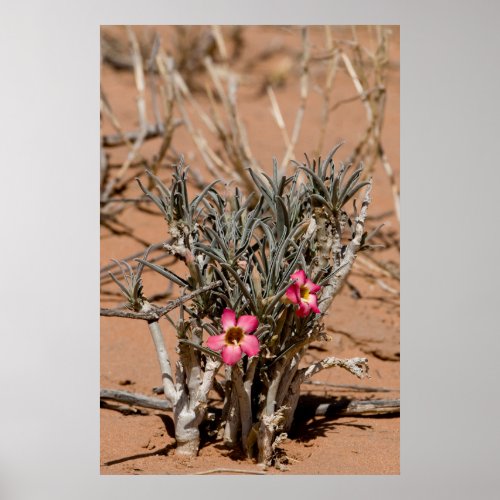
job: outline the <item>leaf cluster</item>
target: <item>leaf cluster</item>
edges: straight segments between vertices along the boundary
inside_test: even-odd
[[[198,296],[189,307],[185,306],[181,312],[212,335],[221,333],[219,319],[224,308],[234,309],[237,315],[250,314],[258,317],[260,326],[257,333],[264,348],[263,365],[269,365],[281,356],[304,344],[317,329],[321,316],[312,314],[305,318],[296,317],[292,306],[281,301],[291,282],[290,275],[300,268],[317,283],[324,284],[337,272],[332,258],[329,264],[312,274],[317,257],[318,247],[314,229],[318,210],[324,209],[329,226],[338,228],[340,217],[348,217],[342,208],[370,181],[361,181],[362,166],[349,175],[350,166],[342,165],[337,171],[333,159],[337,145],[323,161],[316,161],[297,164],[292,176],[280,175],[275,160],[271,175],[249,169],[249,173],[255,185],[255,192],[245,197],[237,186],[231,191],[229,186],[219,192],[216,188],[220,181],[213,182],[195,196],[189,197],[187,183],[188,169],[181,160],[176,167],[169,187],[158,177],[149,172],[156,189],[152,192],[139,182],[141,189],[155,204],[163,214],[174,242],[172,248],[185,263],[188,271],[187,276],[179,276],[171,270],[148,262],[146,258],[139,260],[141,264],[149,267],[182,288],[193,289],[221,280],[222,285]],[[137,304],[140,298],[128,288],[131,304]]]

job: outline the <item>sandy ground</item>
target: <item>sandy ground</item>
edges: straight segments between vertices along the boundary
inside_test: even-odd
[[[354,271],[351,280],[361,293],[362,298],[355,298],[346,286],[335,302],[326,319],[332,340],[314,346],[304,361],[310,361],[332,355],[343,357],[366,355],[369,359],[371,378],[359,381],[350,374],[335,370],[323,371],[314,379],[333,384],[357,384],[366,387],[386,387],[392,391],[381,393],[309,385],[303,389],[316,403],[345,398],[364,399],[399,398],[399,298]],[[283,447],[289,459],[288,471],[268,470],[269,474],[400,474],[400,417],[361,418],[326,418],[307,415],[307,404],[299,406],[295,427]],[[292,67],[291,71],[285,71],[284,85],[275,89],[285,122],[290,130],[299,104],[299,85],[294,56],[300,48],[300,38],[296,30],[267,27],[254,27],[243,30],[244,47],[235,67],[244,76],[238,96],[241,115],[247,130],[253,153],[262,165],[268,170],[273,156],[282,157],[285,150],[281,134],[270,113],[268,95],[259,91],[266,79],[272,81],[277,69]],[[169,415],[151,411],[146,415],[126,415],[110,409],[101,409],[101,474],[188,474],[222,468],[258,471],[256,464],[224,449],[214,437],[203,443],[198,458],[180,461],[173,453],[172,424]],[[129,320],[101,318],[101,387],[121,389],[152,395],[152,388],[161,384],[153,346],[146,325]],[[387,105],[383,134],[384,145],[389,160],[399,178],[399,30],[394,26],[391,34]],[[101,86],[124,130],[137,129],[136,92],[133,73],[114,69],[105,64],[102,69]],[[344,139],[346,155],[359,139],[366,123],[364,108],[358,101],[342,107],[332,115],[327,131],[325,150]],[[372,217],[380,216],[387,230],[399,237],[399,227],[394,212],[390,184],[380,164],[376,164],[374,174],[373,202],[369,212]],[[166,232],[163,218],[129,208],[118,217],[141,239],[153,243],[165,238]],[[298,156],[315,148],[322,103],[320,94],[313,87],[308,100],[301,133],[296,150]],[[116,235],[102,228],[101,265],[109,264],[111,258],[123,258],[145,248],[140,242],[125,235]],[[173,148],[208,177],[191,137],[180,127],[174,135]],[[351,97],[356,93],[352,83],[344,71],[338,71],[331,102]],[[399,267],[399,253],[394,247],[376,252],[377,259]],[[148,272],[145,276],[146,294],[164,290],[164,284],[160,278]],[[109,150],[111,163],[119,165],[125,159],[126,147]],[[323,45],[323,30],[317,26],[311,33],[313,49]],[[140,152],[147,158],[159,149],[158,139],[146,143]],[[312,81],[322,82],[324,71],[321,65],[315,65],[311,70]],[[173,350],[174,334],[166,320],[163,326],[168,346]],[[164,47],[172,41],[172,29],[160,28]],[[122,27],[107,27],[102,30],[125,39]],[[267,47],[283,47],[264,60],[260,57]],[[140,193],[133,183],[124,195],[136,198]],[[108,120],[102,119],[102,133],[114,133]],[[350,32],[346,28],[334,30],[335,37],[346,38]],[[117,305],[108,295],[102,295],[103,306]],[[140,38],[147,33],[146,28],[135,27]],[[206,104],[201,92],[196,98]],[[361,29],[360,34],[362,41],[367,34]],[[397,283],[389,280],[390,286],[397,288]],[[114,289],[107,284],[102,290]]]

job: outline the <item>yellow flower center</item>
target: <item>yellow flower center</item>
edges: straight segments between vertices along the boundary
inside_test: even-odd
[[[225,340],[226,344],[231,345],[231,344],[238,345],[244,337],[244,333],[242,329],[239,327],[234,326],[236,327],[230,327],[226,332],[225,336]]]
[[[310,293],[309,288],[305,286],[301,286],[300,289],[300,295],[302,299],[307,300],[309,297]]]

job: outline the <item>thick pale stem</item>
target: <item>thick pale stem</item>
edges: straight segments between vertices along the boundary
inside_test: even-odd
[[[266,397],[266,404],[263,412],[260,418],[260,422],[257,439],[259,452],[258,461],[266,465],[270,464],[272,457],[272,445],[277,427],[276,425],[277,417],[276,407],[279,391],[287,362],[287,358],[284,358],[277,363]]]
[[[370,192],[371,194],[371,184],[369,184],[366,189],[360,213],[355,222],[355,233],[353,238],[347,246],[339,271],[332,277],[322,291],[322,296],[319,305],[320,312],[324,313],[328,310],[335,296],[340,290],[343,283],[350,271],[354,263],[357,253],[360,249],[368,207],[371,201]]]
[[[233,388],[235,391],[238,399],[238,403],[241,423],[241,440],[244,452],[246,452],[248,435],[252,426],[252,416],[251,401],[246,390],[244,385],[242,373],[239,367],[236,364],[232,369],[232,376]]]
[[[359,357],[347,359],[343,359],[332,357],[328,357],[309,366],[298,371],[297,377],[300,384],[310,378],[321,370],[334,367],[340,367],[345,369],[360,378],[362,378],[367,375],[368,369],[368,359]]]
[[[187,402],[183,402],[183,404],[178,405],[174,410],[175,438],[176,436],[176,454],[184,456],[196,456],[198,452],[200,441],[200,435],[198,426],[195,424],[196,416],[195,411],[189,410]]]
[[[275,410],[276,406],[277,396],[283,374],[286,362],[286,358],[279,361],[275,370],[273,378],[269,387],[266,400],[265,415],[269,416],[273,414]]]
[[[300,381],[296,375],[289,387],[283,403],[286,408],[284,415],[285,419],[284,426],[284,431],[289,432],[291,428],[293,421],[295,411],[297,407],[300,395]]]
[[[186,387],[186,375],[184,367],[179,360],[176,365],[176,386],[178,397],[173,409],[176,441],[176,454],[184,456],[195,456],[198,452],[200,440],[199,428],[196,424],[196,414],[194,410],[190,409],[190,400]]]
[[[271,415],[262,415],[260,423],[258,439],[259,451],[258,462],[270,466],[273,456],[273,447],[274,437],[278,429],[282,429],[285,419],[285,408],[282,407]]]
[[[177,387],[181,394],[174,408],[174,419],[177,443],[176,454],[187,456],[195,456],[198,452],[200,440],[199,426],[206,414],[208,395],[213,385],[215,376],[221,365],[220,361],[209,359],[200,383],[201,369],[197,363],[193,364],[193,354],[185,351],[180,355],[184,362],[178,362],[176,377]]]
[[[239,404],[238,397],[236,391],[234,387],[231,388],[231,393],[228,399],[229,405],[224,433],[223,441],[225,446],[229,448],[233,448],[237,446],[238,442],[238,435],[241,424]]]
[[[258,438],[258,464],[270,465],[272,457],[272,442],[274,435],[273,429],[269,427],[264,420],[265,416],[263,416],[260,422]]]
[[[288,433],[292,424],[294,415],[300,395],[300,383],[295,382],[296,375],[300,361],[306,349],[304,347],[300,352],[294,355],[292,359],[280,386],[277,403],[279,407],[283,408],[283,413],[284,421],[283,430]]]
[[[158,321],[149,321],[148,325],[155,347],[162,375],[163,388],[166,399],[172,403],[173,407],[174,420],[176,439],[177,444],[176,453],[180,455],[194,456],[198,453],[200,439],[199,430],[196,424],[196,413],[190,406],[190,400],[186,386],[186,374],[183,365],[179,362],[177,363],[176,378],[176,383],[174,384],[171,366],[168,354],[160,327]],[[151,305],[146,302],[143,306],[141,312],[148,313],[151,309]]]
[[[216,375],[221,365],[220,361],[212,359],[208,359],[203,376],[202,382],[200,385],[196,394],[194,409],[197,414],[196,424],[199,425],[202,421],[205,415],[208,401],[208,395],[213,386]]]
[[[245,391],[249,400],[251,400],[251,392],[256,369],[259,359],[258,357],[253,357],[249,363],[244,379],[244,385]]]
[[[277,402],[276,406],[281,408],[288,392],[291,383],[297,371],[300,360],[303,354],[304,350],[300,351],[302,352],[296,354],[292,358],[283,376],[280,384],[278,393],[277,398]]]
[[[183,361],[187,371],[187,385],[190,403],[190,410],[194,410],[198,405],[198,398],[200,394],[199,390],[201,386],[203,373],[201,368],[199,354],[190,346],[184,346],[180,349],[184,354],[181,359]],[[201,336],[201,328],[196,327],[191,330],[191,341],[196,344],[201,345],[202,341]]]
[[[157,320],[147,323],[154,343],[162,375],[162,382],[166,399],[175,404],[177,396],[173,380],[171,366],[167,350],[164,341],[161,329]]]

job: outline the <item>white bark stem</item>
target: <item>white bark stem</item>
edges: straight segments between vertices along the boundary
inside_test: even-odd
[[[159,325],[158,321],[148,322],[148,326],[154,343],[158,361],[160,366],[162,377],[162,382],[166,399],[173,405],[176,403],[177,395],[173,380],[171,366],[167,350],[164,341],[161,329]]]
[[[283,374],[283,372],[286,362],[286,357],[278,362],[275,370],[267,393],[266,400],[266,404],[264,414],[268,416],[272,415],[275,412],[277,396]]]
[[[357,357],[348,359],[344,359],[332,357],[328,357],[309,366],[298,371],[296,377],[299,382],[299,384],[310,378],[321,370],[334,367],[340,367],[345,369],[360,378],[362,378],[368,374],[368,359]]]
[[[208,359],[203,376],[202,381],[198,389],[195,399],[195,403],[193,407],[194,410],[197,414],[197,426],[201,423],[206,413],[208,399],[208,395],[214,384],[215,377],[221,366],[221,362],[213,359]]]
[[[196,424],[196,413],[190,409],[190,403],[189,396],[186,385],[186,373],[182,363],[179,360],[176,365],[176,379],[177,399],[173,409],[176,441],[176,454],[184,456],[196,456],[198,452],[200,440],[199,430]]]
[[[231,392],[228,403],[229,405],[224,433],[223,441],[225,446],[229,448],[233,448],[237,446],[238,440],[238,433],[241,425],[239,404],[238,397],[236,391],[234,387],[232,387]]]
[[[232,374],[233,390],[235,390],[237,395],[241,424],[241,440],[243,449],[246,454],[247,448],[247,441],[250,430],[252,426],[252,414],[251,401],[246,390],[244,385],[242,373],[239,367],[236,364],[232,369]]]
[[[369,184],[366,189],[360,212],[356,220],[355,227],[355,233],[353,238],[347,246],[344,256],[341,263],[341,268],[329,281],[322,291],[321,300],[319,304],[320,311],[324,313],[328,310],[335,296],[340,290],[343,283],[350,271],[354,263],[357,253],[360,249],[368,207],[371,201],[371,184]]]

